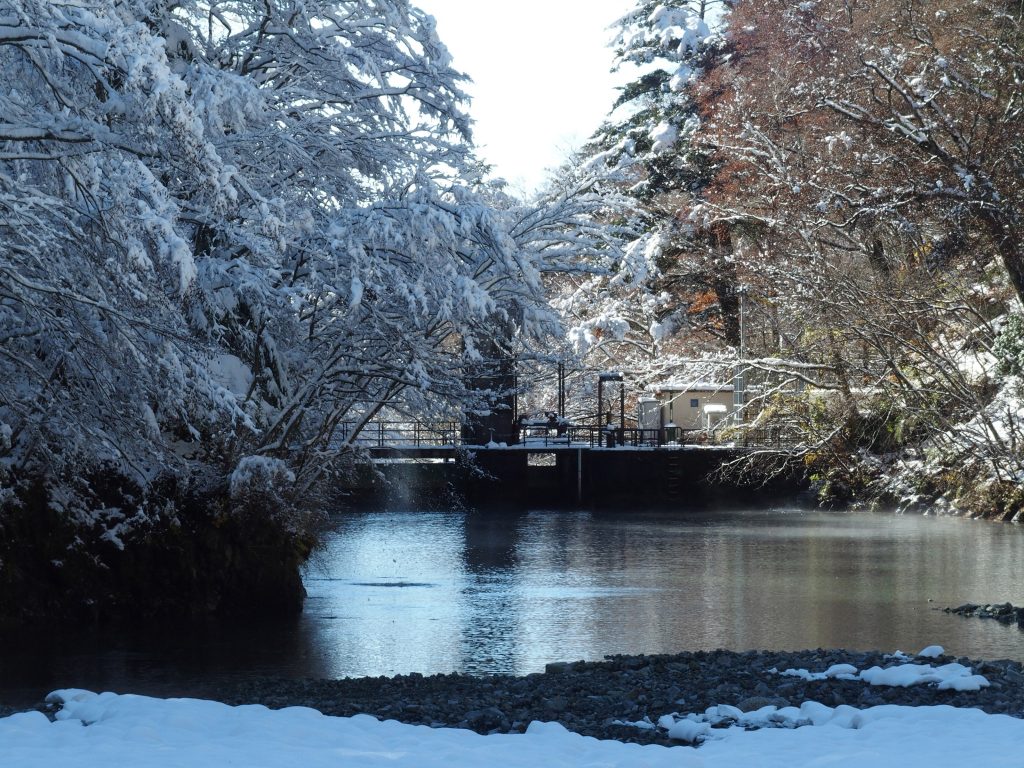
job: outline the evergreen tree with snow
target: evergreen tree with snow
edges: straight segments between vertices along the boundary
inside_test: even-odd
[[[631,192],[643,201],[653,203],[657,196],[677,192],[698,191],[705,174],[701,172],[702,151],[695,137],[701,123],[693,97],[692,87],[722,53],[724,41],[720,33],[713,30],[708,3],[679,0],[664,2],[645,0],[619,20],[615,39],[617,68],[635,73],[633,79],[624,86],[608,121],[595,135],[592,146],[607,153],[603,158],[606,163],[614,163],[631,174]]]
[[[576,322],[578,348],[601,348],[604,354],[641,373],[642,378],[655,379],[677,372],[684,358],[714,354],[724,346],[739,346],[737,279],[731,257],[728,227],[708,226],[695,215],[705,188],[715,173],[714,149],[703,140],[699,92],[702,82],[726,53],[722,4],[681,0],[651,2],[644,0],[618,21],[615,40],[616,67],[632,75],[608,117],[584,150],[586,167],[603,169],[618,189],[636,201],[631,226],[636,233],[627,269],[606,280],[593,279],[565,303]],[[599,295],[600,316],[588,309]],[[713,370],[702,370],[697,376],[713,375]]]

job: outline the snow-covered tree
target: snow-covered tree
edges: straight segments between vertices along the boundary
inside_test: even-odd
[[[472,155],[461,74],[453,70],[430,17],[404,0],[182,0],[2,0],[0,9],[0,311],[0,503],[16,504],[12,489],[35,481],[66,500],[71,517],[96,522],[96,509],[128,504],[126,494],[105,501],[87,479],[97,472],[126,479],[137,513],[165,474],[245,498],[295,502],[348,449],[361,426],[383,408],[457,414],[476,405],[465,384],[467,365],[484,356],[496,330],[511,344],[527,346],[558,324],[545,302],[542,274],[598,247],[592,225],[595,202],[576,192],[532,207],[501,200],[480,179],[482,170]],[[117,513],[118,542],[151,519],[157,501],[144,514]],[[244,466],[246,483],[227,482]]]
[[[1019,295],[1015,231],[1019,210],[1019,22],[1003,3],[978,3],[969,12],[950,3],[791,3],[751,0],[735,4],[729,33],[730,59],[703,86],[709,141],[717,150],[718,171],[698,210],[705,219],[730,225],[738,266],[750,288],[747,335],[755,359],[746,361],[789,387],[766,388],[762,419],[796,425],[811,466],[824,467],[849,490],[877,477],[879,465],[897,451],[926,446],[930,456],[969,456],[973,474],[1004,478],[1020,470],[1016,417],[992,418],[993,381],[990,348],[1008,298]]]
[[[697,106],[692,97],[692,87],[721,54],[724,41],[719,22],[713,22],[710,16],[720,3],[673,0],[669,2],[641,0],[635,8],[618,21],[615,40],[616,68],[633,76],[614,105],[610,118],[594,137],[593,148],[604,153],[600,159],[621,169],[633,195],[644,201],[654,202],[654,197],[664,198],[673,194],[686,195],[700,189],[706,177],[701,166],[702,149],[693,139],[701,124]]]
[[[710,151],[701,138],[702,118],[695,88],[725,53],[722,4],[690,1],[650,2],[644,0],[618,21],[615,42],[616,67],[631,74],[608,118],[583,150],[583,169],[605,174],[606,189],[633,199],[623,226],[633,235],[624,260],[607,271],[571,281],[558,304],[569,321],[575,345],[598,368],[623,368],[632,372],[637,385],[680,373],[685,366],[695,378],[707,378],[711,370],[694,368],[692,361],[730,344],[738,347],[738,302],[727,227],[708,228],[690,215],[714,172]]]
[[[555,229],[584,210],[568,199],[549,207],[495,208],[477,182],[459,82],[429,17],[404,2],[139,2],[5,3],[0,49],[4,71],[18,86],[3,96],[4,275],[4,364],[17,387],[4,391],[6,462],[58,464],[78,457],[169,461],[171,443],[191,443],[191,451],[230,462],[249,452],[309,457],[342,445],[342,421],[364,421],[403,392],[433,393],[459,409],[461,359],[505,317],[526,335],[549,331],[553,318],[544,310],[540,271],[559,257]]]

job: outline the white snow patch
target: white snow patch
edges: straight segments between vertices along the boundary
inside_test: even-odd
[[[240,460],[229,478],[229,491],[232,498],[237,498],[250,488],[271,488],[295,482],[295,475],[288,468],[286,463],[279,459],[263,456],[246,456]]]
[[[860,673],[859,678],[868,684],[901,687],[908,687],[913,685],[929,683],[937,684],[939,690],[975,691],[990,685],[989,681],[983,676],[973,674],[972,668],[956,663],[951,663],[937,667],[926,664],[906,664],[885,668],[875,666]]]
[[[214,356],[208,365],[208,369],[211,377],[215,382],[237,396],[243,397],[247,395],[254,380],[254,375],[251,369],[238,357],[232,354],[222,353]]]
[[[668,151],[677,143],[679,135],[677,127],[671,123],[665,122],[661,122],[650,132],[649,136],[653,142],[652,149],[657,155]]]
[[[855,666],[848,664],[833,665],[823,672],[813,673],[805,669],[796,669],[790,668],[778,674],[785,676],[792,676],[811,681],[816,681],[834,678],[849,680],[853,680],[857,679],[858,670]]]
[[[735,721],[735,708],[713,708],[703,715],[671,716],[664,723],[683,735],[708,735],[700,749],[637,745],[578,736],[555,723],[532,723],[525,734],[482,736],[466,730],[411,726],[361,715],[349,718],[327,717],[311,709],[295,707],[274,711],[258,705],[231,707],[216,702],[187,699],[163,699],[73,690],[53,692],[47,700],[64,705],[53,723],[41,712],[27,712],[0,719],[4,768],[34,768],[41,765],[73,765],[85,768],[131,765],[140,768],[216,768],[229,764],[266,768],[300,765],[304,768],[536,768],[596,768],[600,766],[623,768],[740,768],[809,768],[813,766],[870,766],[874,768],[958,768],[963,765],[1019,766],[1024,748],[1024,720],[945,706],[915,708],[889,705],[860,710],[846,706],[833,708],[813,702],[757,715],[769,726],[752,732],[737,726],[710,729],[725,714]],[[742,713],[752,722],[756,713]]]
[[[353,276],[351,280],[349,304],[350,309],[356,309],[361,304],[364,292],[364,285],[358,276]]]
[[[972,668],[956,663],[934,666],[929,664],[901,663],[886,667],[874,666],[861,672],[851,664],[833,665],[823,672],[811,672],[805,669],[769,670],[781,675],[797,677],[809,681],[820,681],[828,679],[859,680],[871,685],[901,687],[923,684],[935,684],[939,690],[976,691],[989,686],[989,681],[984,676],[974,674]],[[917,655],[921,658],[936,658],[945,654],[943,646],[929,645]],[[887,658],[905,662],[909,657],[898,650]]]
[[[700,742],[704,740],[712,729],[709,723],[701,723],[683,719],[672,724],[667,730],[668,737],[672,739],[688,743]]]
[[[653,321],[649,327],[649,333],[654,341],[658,343],[662,342],[671,335],[672,329],[672,324]]]

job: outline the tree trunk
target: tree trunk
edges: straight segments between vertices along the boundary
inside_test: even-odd
[[[990,231],[1007,273],[1018,298],[1024,303],[1024,251],[1022,251],[1019,234],[1014,226],[1005,222],[1005,217],[998,212],[984,212],[982,216]]]
[[[739,286],[739,280],[734,262],[730,258],[733,252],[730,233],[727,225],[720,223],[711,228],[710,238],[716,263],[712,275],[712,287],[717,297],[722,318],[724,336],[727,344],[738,349],[741,345],[741,312]]]

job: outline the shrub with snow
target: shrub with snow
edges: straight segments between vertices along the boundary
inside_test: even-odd
[[[1014,313],[1007,316],[1002,328],[993,345],[993,352],[997,360],[1000,373],[1018,376],[1024,375],[1024,315]]]

